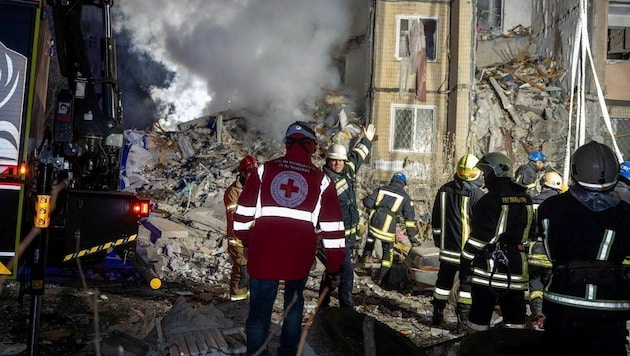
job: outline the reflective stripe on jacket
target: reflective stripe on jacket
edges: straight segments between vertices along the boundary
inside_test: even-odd
[[[479,201],[473,209],[473,213],[471,235],[464,245],[460,268],[460,276],[471,276],[471,283],[479,285],[490,286],[496,289],[525,290],[528,288],[528,279],[527,256],[523,245],[528,239],[533,216],[533,210],[531,199],[525,194],[525,188],[508,179],[497,179],[489,190]],[[500,260],[499,249],[506,259],[505,264]]]
[[[348,158],[345,162],[343,170],[341,173],[334,172],[324,165],[323,170],[331,179],[335,185],[342,211],[344,225],[346,229],[345,233],[347,246],[353,246],[356,241],[356,230],[359,220],[359,213],[356,201],[356,189],[355,189],[357,173],[359,169],[364,162],[373,144],[366,138],[362,138],[348,154]]]
[[[402,215],[408,236],[413,236],[417,233],[415,217],[415,211],[410,197],[404,190],[404,186],[399,181],[395,180],[388,185],[376,189],[362,201],[365,207],[372,210],[370,214],[368,233],[374,237],[387,242],[391,242],[395,241],[396,227],[396,219],[397,215]]]
[[[539,228],[543,233],[546,252],[553,265],[552,277],[544,292],[544,300],[561,308],[570,308],[572,316],[581,320],[593,318],[600,321],[625,320],[630,316],[630,293],[627,281],[623,277],[623,262],[630,254],[630,206],[623,201],[617,205],[598,212],[589,209],[573,196],[571,190],[546,200],[538,207]]]
[[[439,190],[436,196],[432,211],[432,219],[431,219],[434,243],[440,248],[439,260],[449,263],[459,265],[462,248],[470,234],[470,220],[472,213],[472,207],[477,203],[484,193],[480,188],[478,182],[466,182],[456,177],[453,180],[443,185]]]
[[[298,145],[294,145],[284,156],[259,166],[257,173],[250,176],[239,199],[234,218],[234,232],[248,248],[248,271],[253,278],[269,280],[299,280],[307,276],[315,259],[318,236],[322,238],[323,246],[327,255],[327,270],[331,273],[337,273],[345,255],[344,225],[336,190],[330,179],[319,169],[312,164],[309,155]]]

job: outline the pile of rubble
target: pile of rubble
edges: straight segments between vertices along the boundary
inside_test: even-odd
[[[247,118],[233,112],[223,112],[179,124],[178,131],[166,132],[158,128],[150,132],[131,130],[126,132],[127,146],[125,152],[124,190],[134,192],[151,200],[153,207],[151,216],[141,222],[137,242],[137,251],[149,263],[164,281],[186,281],[213,291],[213,297],[229,300],[228,290],[231,268],[231,261],[226,249],[223,192],[234,181],[239,160],[246,155],[255,155],[262,163],[284,153],[284,147],[280,141],[267,141],[247,124]],[[355,294],[357,311],[370,315],[406,335],[418,345],[423,346],[454,337],[449,330],[430,328],[430,291],[426,287],[404,284],[405,290],[384,290],[373,282],[368,270],[360,270],[355,281]],[[349,115],[337,105],[341,101],[334,96],[328,103],[326,110],[335,110],[336,120],[323,119],[332,115],[320,113],[322,120],[312,122],[320,143],[319,152],[314,156],[315,165],[323,166],[325,149],[332,143],[353,144],[362,134],[363,123],[353,113]],[[319,283],[324,267],[319,262],[314,267],[307,283],[305,313],[312,313],[317,305]],[[366,165],[359,173],[357,192],[359,198],[368,195],[376,186],[372,169]],[[314,327],[308,340],[320,352],[331,352],[320,340],[327,339]],[[278,303],[273,322],[280,326],[282,305]],[[234,324],[222,329],[229,331],[228,339],[234,344]],[[404,237],[400,245],[405,253],[409,250],[410,243]],[[401,280],[407,280],[406,271],[398,270]],[[237,343],[228,353],[237,353],[241,348]],[[453,327],[456,321],[453,313]],[[363,222],[367,215],[363,212]]]
[[[549,166],[562,172],[569,119],[569,97],[562,83],[565,79],[566,71],[553,60],[537,56],[534,47],[527,36],[518,36],[513,38],[501,38],[489,41],[478,41],[476,82],[475,95],[469,141],[476,154],[494,151],[504,151],[516,166],[526,163],[530,151],[542,150],[547,157]]]

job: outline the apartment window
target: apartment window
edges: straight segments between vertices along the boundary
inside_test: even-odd
[[[425,36],[427,57],[428,61],[437,61],[437,55],[436,45],[437,41],[437,19],[418,16],[416,15],[399,15],[397,18],[397,37],[398,37],[396,45],[396,60],[410,55],[409,44],[409,32],[413,25],[414,21],[421,20],[423,25]]]
[[[398,151],[418,153],[431,153],[432,149],[434,133],[435,111],[435,107],[430,106],[408,105],[392,105],[392,131],[391,145],[393,151]]]
[[[489,31],[496,29],[500,29],[502,24],[502,0],[477,0],[477,4],[476,8],[477,14],[477,27],[478,31],[482,32]]]

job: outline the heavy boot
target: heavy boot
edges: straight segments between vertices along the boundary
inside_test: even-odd
[[[432,323],[434,326],[438,326],[442,324],[444,321],[444,312],[445,304],[434,304],[433,306]]]
[[[531,299],[529,304],[531,313],[530,318],[530,323],[532,328],[538,330],[544,330],[544,326],[545,316],[542,311],[543,298],[539,297],[537,298]]]
[[[532,318],[537,317],[542,315],[542,309],[543,299],[539,297],[537,298],[531,299],[529,303],[530,307],[531,315]]]
[[[382,287],[384,283],[386,283],[388,278],[388,274],[390,269],[390,267],[382,267],[379,269],[379,273],[378,280],[377,284]]]
[[[457,320],[456,333],[460,334],[466,332],[468,328],[468,321],[470,310],[470,305],[462,303],[457,303],[456,310]]]

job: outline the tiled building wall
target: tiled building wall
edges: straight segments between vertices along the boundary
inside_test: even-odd
[[[447,94],[437,92],[447,90],[448,59],[447,42],[449,27],[450,6],[448,1],[378,1],[376,13],[374,80],[373,84],[374,94],[372,106],[372,119],[376,126],[379,139],[374,143],[373,158],[377,163],[377,180],[388,180],[393,172],[401,169],[404,160],[421,161],[427,161],[426,154],[403,153],[390,151],[391,122],[391,104],[426,105],[436,107],[436,119],[435,128],[437,141],[437,134],[444,134],[446,129],[447,101]],[[400,61],[396,59],[397,23],[396,15],[412,15],[427,18],[437,19],[437,28],[436,47],[437,59],[433,62],[428,62],[426,87],[427,91],[427,102],[421,102],[415,99],[414,95],[415,85],[415,75],[410,76],[410,92],[399,95],[399,90]],[[423,174],[416,172],[416,178],[420,178]]]

